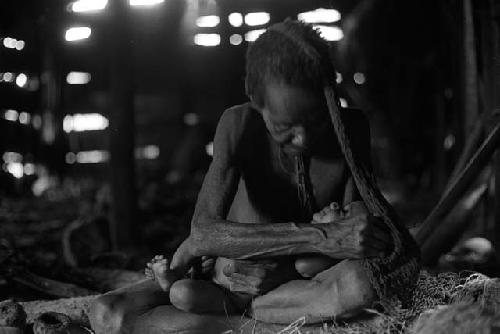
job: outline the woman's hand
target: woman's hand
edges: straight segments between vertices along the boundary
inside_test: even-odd
[[[317,224],[326,233],[326,239],[316,245],[317,250],[321,253],[337,259],[359,259],[369,257],[379,257],[384,256],[393,248],[392,238],[388,229],[380,218],[374,216],[369,214],[358,214],[358,215],[329,223]]]
[[[175,271],[178,275],[182,276],[186,274],[191,267],[199,257],[195,256],[195,249],[191,237],[187,237],[177,249],[174,254],[171,261],[170,265],[170,269]]]

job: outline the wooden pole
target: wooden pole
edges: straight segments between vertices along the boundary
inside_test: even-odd
[[[491,99],[493,111],[493,116],[500,117],[500,4],[496,1],[490,0],[488,3],[490,8],[489,11],[489,29],[491,48],[491,55],[493,71],[493,75],[491,79]],[[497,258],[500,262],[500,148],[496,153],[496,158],[494,163],[495,179],[495,228],[493,241]]]
[[[449,190],[450,187],[454,182],[458,176],[479,146],[481,137],[483,133],[483,121],[479,119],[476,122],[470,134],[467,138],[464,147],[458,160],[450,176],[447,184],[445,188],[445,192]]]
[[[128,0],[111,0],[109,6],[111,18],[108,42],[110,47],[109,51],[110,83],[110,101],[109,110],[110,124],[109,128],[110,172],[112,200],[111,227],[111,238],[115,249],[125,250],[133,247],[136,241],[136,191],[134,151],[134,119],[133,62],[131,40],[130,22],[128,10]]]
[[[422,224],[417,232],[416,237],[417,243],[422,246],[438,226],[443,218],[448,214],[481,171],[490,160],[500,144],[500,122],[498,122],[479,149],[474,155],[465,168],[460,174],[455,181],[445,193],[436,206]]]
[[[473,14],[472,0],[463,0],[463,45],[464,71],[463,69],[464,77],[464,130],[466,135],[471,132],[477,119],[479,118],[478,91],[478,82],[477,63],[476,50]]]
[[[449,251],[454,246],[473,219],[472,214],[480,201],[487,192],[487,180],[482,180],[460,200],[453,211],[439,224],[431,235],[425,240],[421,246],[422,264],[430,266],[434,265],[441,255]]]

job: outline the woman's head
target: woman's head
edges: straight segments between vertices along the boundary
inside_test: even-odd
[[[296,21],[288,20],[272,26],[255,41],[249,48],[247,53],[246,76],[246,91],[253,103],[262,113],[267,127],[274,139],[286,149],[294,153],[300,153],[309,149],[324,128],[328,124],[328,111],[323,93],[326,72],[333,78],[333,66],[330,60],[328,43],[310,25]]]

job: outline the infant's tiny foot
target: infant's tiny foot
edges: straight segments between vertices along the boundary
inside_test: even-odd
[[[168,260],[161,255],[157,255],[147,264],[147,268],[145,270],[145,274],[150,278],[158,282],[162,290],[166,291],[169,287],[172,282],[169,279],[172,273],[169,268],[169,264]]]

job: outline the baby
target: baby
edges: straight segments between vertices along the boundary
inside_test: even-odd
[[[227,273],[227,266],[223,268],[222,273],[217,273],[218,268],[214,268],[215,258],[202,257],[202,273],[210,279],[204,280],[185,278],[169,269],[169,261],[162,255],[156,255],[147,265],[145,272],[146,276],[157,282],[163,291],[169,292],[171,303],[179,309],[195,313],[208,313],[225,314],[240,313],[245,310],[256,295],[248,293],[230,291],[226,285],[220,283],[216,278]],[[296,256],[294,263],[295,271],[283,270],[282,283],[295,279],[305,279],[310,278],[336,264],[338,260],[322,255],[313,254]],[[366,208],[363,202],[354,202],[342,209],[338,203],[334,202],[313,216],[312,224],[329,223],[366,212]],[[275,262],[270,261],[263,266],[277,266]],[[263,264],[259,262],[260,267]]]

